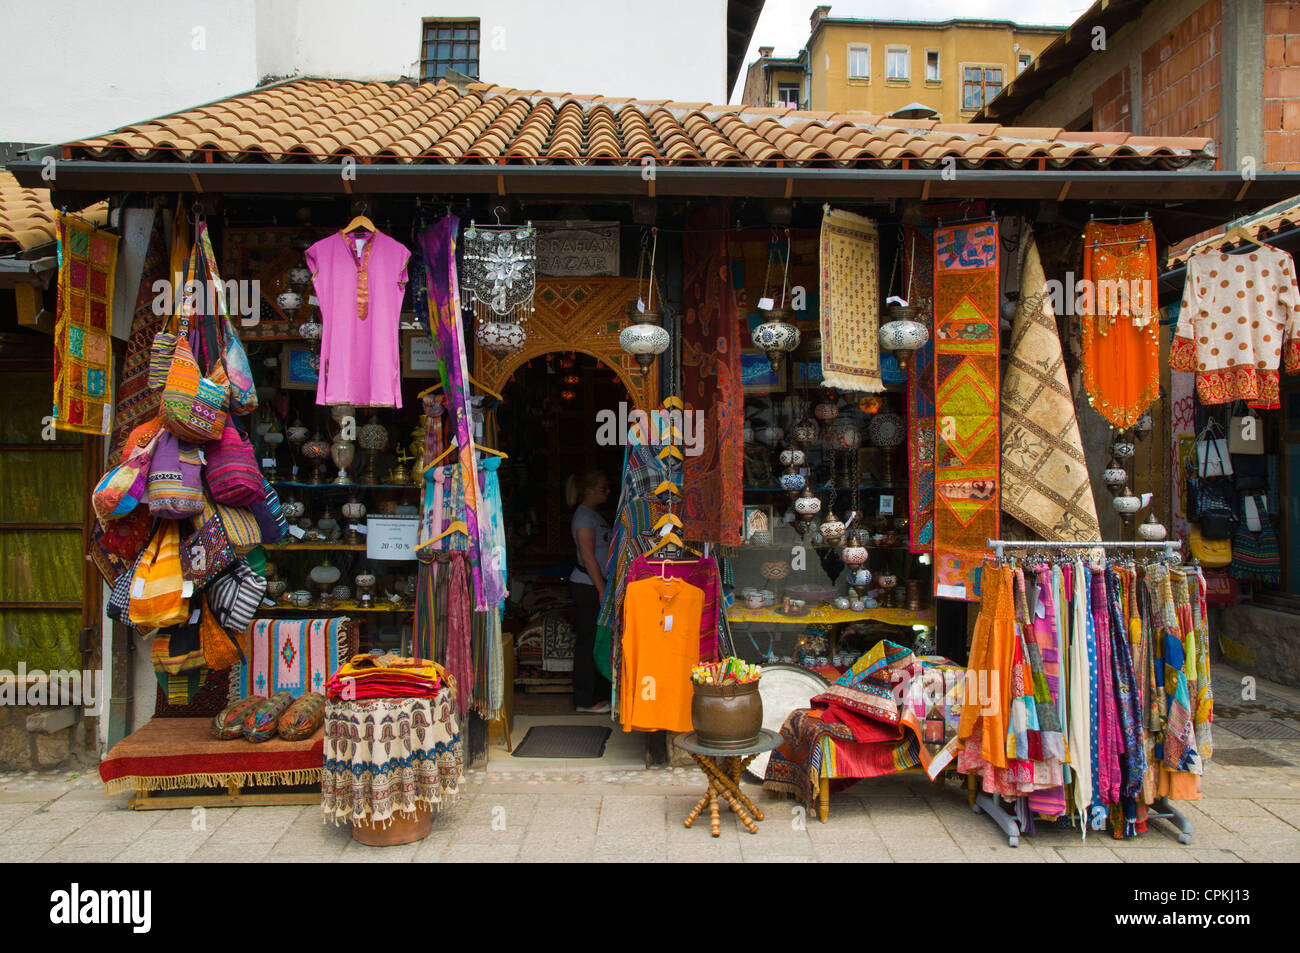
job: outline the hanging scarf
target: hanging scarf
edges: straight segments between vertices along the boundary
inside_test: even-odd
[[[1070,568],[1073,586],[1071,638],[1069,647],[1070,661],[1068,730],[1073,769],[1073,803],[1085,839],[1087,812],[1092,797],[1095,757],[1095,743],[1092,730],[1092,687],[1095,683],[1095,671],[1092,662],[1088,601],[1089,582],[1086,569],[1081,560],[1077,559]]]
[[[1190,605],[1192,610],[1197,676],[1194,685],[1189,686],[1195,705],[1194,725],[1198,752],[1203,762],[1208,761],[1212,754],[1213,695],[1209,653],[1209,636],[1205,578],[1201,569],[1188,570],[1187,579]]]
[[[1043,759],[1063,763],[1066,759],[1065,740],[1058,708],[1061,667],[1056,625],[1057,613],[1053,590],[1053,573],[1045,564],[1035,570],[1037,591],[1030,629],[1032,636],[1026,640],[1034,682],[1034,694],[1041,734]],[[1063,787],[1054,787],[1029,795],[1029,809],[1055,818],[1065,813],[1065,793]]]
[[[1119,803],[1112,817],[1112,826],[1118,836],[1134,837],[1137,832],[1137,796],[1141,789],[1145,766],[1136,679],[1129,642],[1123,574],[1127,571],[1113,565],[1106,576],[1111,615],[1111,647],[1121,747],[1120,770],[1121,778]]]

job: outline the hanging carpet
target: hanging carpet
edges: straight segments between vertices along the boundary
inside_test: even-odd
[[[879,239],[875,224],[870,220],[852,213],[830,209],[827,205],[822,221],[820,245],[821,277],[820,315],[823,386],[859,392],[877,393],[884,390],[879,349]]]
[[[934,325],[933,234],[931,230],[909,226],[905,228],[903,273],[909,305],[919,311],[915,318],[926,326],[929,332],[926,344],[914,353],[908,377],[906,400],[908,424],[910,548],[912,552],[931,552],[934,539]]]

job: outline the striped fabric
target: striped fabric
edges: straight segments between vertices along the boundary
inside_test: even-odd
[[[144,628],[166,627],[187,622],[189,615],[188,599],[182,596],[183,581],[180,554],[179,524],[173,521],[166,521],[162,523],[136,567],[133,579],[129,615],[131,624]]]
[[[253,571],[245,559],[237,559],[229,571],[211,582],[205,590],[209,605],[223,628],[237,635],[246,635],[266,592],[266,580]]]

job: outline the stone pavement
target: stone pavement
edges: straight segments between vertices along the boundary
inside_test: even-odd
[[[681,823],[704,787],[696,769],[666,768],[557,774],[469,771],[459,799],[436,819],[432,835],[420,843],[392,848],[367,848],[352,840],[347,829],[324,823],[316,806],[130,812],[124,796],[107,798],[95,776],[0,775],[0,861],[145,862],[301,861],[424,862],[697,862],[938,861],[1131,863],[1300,861],[1300,740],[1278,729],[1300,732],[1300,691],[1259,682],[1253,699],[1242,697],[1241,675],[1222,667],[1216,670],[1216,757],[1206,770],[1203,801],[1178,805],[1196,826],[1192,845],[1180,845],[1170,824],[1157,820],[1145,836],[1124,842],[1094,831],[1083,841],[1075,831],[1044,826],[1013,850],[993,823],[969,810],[964,788],[952,780],[941,788],[916,775],[866,781],[832,798],[830,819],[824,825],[792,803],[766,799],[754,784],[748,788],[769,819],[751,836],[728,810],[722,813],[722,837],[710,837],[707,814],[688,830]]]

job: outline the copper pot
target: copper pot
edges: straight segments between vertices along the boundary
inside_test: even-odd
[[[727,685],[709,685],[695,684],[691,708],[693,728],[700,743],[711,747],[724,748],[746,748],[756,743],[762,730],[763,708],[758,689],[760,679],[747,683]]]

